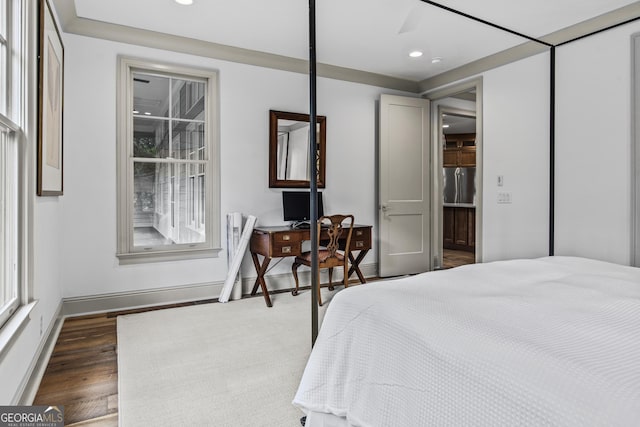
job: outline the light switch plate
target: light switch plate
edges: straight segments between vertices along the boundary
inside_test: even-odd
[[[511,204],[512,202],[512,193],[510,192],[499,192],[497,196],[497,203],[500,204]]]

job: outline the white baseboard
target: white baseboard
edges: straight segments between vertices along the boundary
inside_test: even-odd
[[[68,317],[97,313],[187,302],[218,298],[223,285],[223,281],[217,282],[205,283],[174,287],[88,296],[63,299],[63,316]],[[285,290],[294,288],[295,284],[291,272],[266,276],[267,284],[269,291]],[[364,277],[372,277],[377,276],[377,263],[360,265],[360,269]],[[247,277],[242,279],[243,295],[249,295],[257,277]],[[301,286],[306,286],[310,281],[310,272],[301,268],[299,275]],[[334,282],[341,281],[342,275],[337,268],[334,274]],[[327,271],[321,271],[321,282],[325,283],[328,279]]]
[[[107,294],[69,298],[63,300],[63,312],[66,317],[70,317],[89,314],[171,304],[217,298],[222,288],[223,282],[216,283],[212,282],[184,286]]]
[[[14,399],[13,405],[31,405],[37,393],[41,381],[61,330],[64,319],[62,315],[62,301],[56,310],[55,321],[51,322],[45,333],[46,339],[41,340],[40,344],[32,360],[29,370]]]

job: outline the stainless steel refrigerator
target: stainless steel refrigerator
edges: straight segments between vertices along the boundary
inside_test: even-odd
[[[476,167],[445,167],[443,170],[444,185],[443,183],[444,201],[445,204],[475,204],[476,185],[475,187]]]

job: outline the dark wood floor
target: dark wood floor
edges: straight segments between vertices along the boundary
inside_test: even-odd
[[[475,263],[475,252],[470,252],[457,250],[447,249],[443,249],[443,269],[451,268],[463,265]]]
[[[38,405],[64,405],[65,425],[118,426],[117,409],[117,365],[116,318],[105,314],[100,315],[71,318],[65,320],[33,404]],[[89,420],[93,421],[89,424],[78,424]]]

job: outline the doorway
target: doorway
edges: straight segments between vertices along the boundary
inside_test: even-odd
[[[476,119],[475,110],[466,110],[440,105],[438,109],[439,131],[440,129],[438,145],[441,149],[442,169],[442,185],[441,190],[442,196],[442,268],[451,268],[475,262],[475,214],[477,201],[476,196]]]
[[[433,160],[432,199],[432,239],[433,269],[443,269],[482,261],[482,79],[480,78],[441,90],[425,94],[432,102],[432,156]]]

